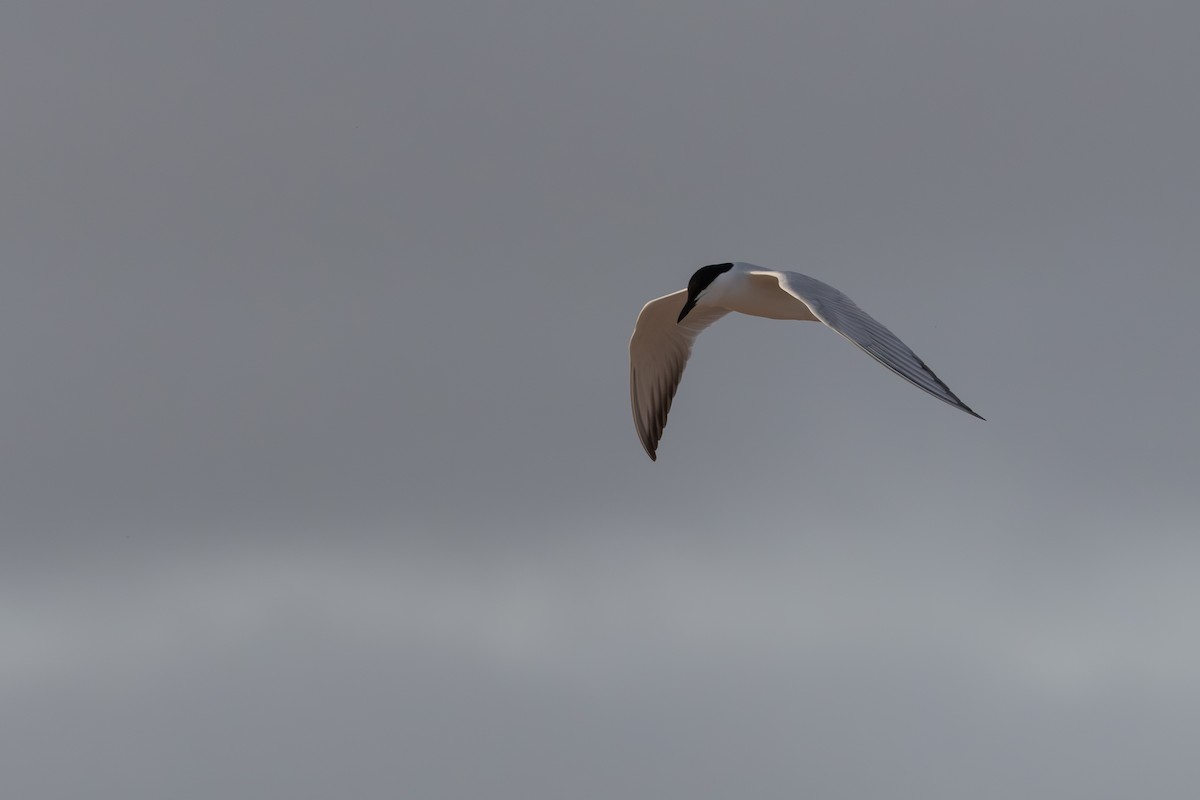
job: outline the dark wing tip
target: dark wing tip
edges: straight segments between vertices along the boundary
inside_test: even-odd
[[[960,400],[961,407],[968,413],[982,421],[988,421],[983,417],[977,413],[965,404],[962,404]]]
[[[961,400],[933,371],[925,362],[913,353],[921,368],[928,376],[934,380],[950,399],[955,406],[975,417],[983,421],[987,420],[977,413]]]
[[[637,369],[631,369],[631,393],[634,421],[639,440],[650,459],[656,462],[656,449],[662,433],[661,423],[656,433],[653,425],[647,425],[639,413],[639,409],[637,401],[638,391]]]
[[[986,421],[986,419],[976,412],[960,399],[935,375],[926,367],[930,374],[942,387],[952,399],[954,404],[960,409],[982,421]]]
[[[657,461],[657,449],[661,439],[662,431],[661,427],[655,432],[652,428],[642,439],[642,443],[645,450],[651,461]]]

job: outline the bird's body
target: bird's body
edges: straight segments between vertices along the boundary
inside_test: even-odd
[[[751,264],[738,262],[704,266],[691,277],[688,288],[651,301],[640,312],[630,344],[630,384],[632,409],[637,432],[651,460],[656,459],[656,451],[676,389],[698,333],[731,311],[770,319],[819,321],[844,336],[892,371],[941,400],[979,418],[907,346],[837,289],[800,273],[764,269]]]

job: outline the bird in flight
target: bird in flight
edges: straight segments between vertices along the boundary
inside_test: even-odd
[[[978,418],[984,419],[959,399],[908,346],[836,288],[796,272],[769,270],[747,263],[737,262],[704,266],[692,275],[687,288],[648,302],[640,311],[630,343],[630,386],[632,410],[637,433],[651,460],[656,460],[656,453],[673,399],[697,335],[730,311],[773,319],[816,321],[824,323],[900,376],[931,395]]]

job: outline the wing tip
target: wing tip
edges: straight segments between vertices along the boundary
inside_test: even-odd
[[[951,404],[974,417],[982,421],[988,421],[962,401],[952,392],[941,381],[934,376],[935,380],[944,388],[949,396]]]
[[[941,380],[925,362],[913,353],[918,362],[925,373],[936,382],[939,387],[943,390],[950,400],[952,404],[969,414],[983,421],[987,420],[976,412],[965,403],[950,389],[946,383]],[[897,373],[907,378],[911,381],[911,379],[901,373]]]
[[[974,417],[982,421],[987,421],[987,420],[964,403],[959,400],[959,404],[962,409]]]
[[[652,462],[656,461],[657,459],[656,453],[658,442],[647,435],[646,437],[641,437],[641,442],[645,451]]]

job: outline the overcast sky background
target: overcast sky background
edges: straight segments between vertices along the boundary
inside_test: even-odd
[[[1200,292],[1200,4],[1087,0],[820,2],[255,2],[163,3],[8,3],[0,17],[0,779],[9,797],[172,798],[1109,798],[1190,796],[1200,784],[1200,445],[1196,305]],[[729,259],[800,271],[838,286],[910,344],[987,423],[935,402],[819,326],[727,317],[700,339],[655,464],[641,451],[628,410],[627,339],[644,302],[682,287],[696,267]]]

